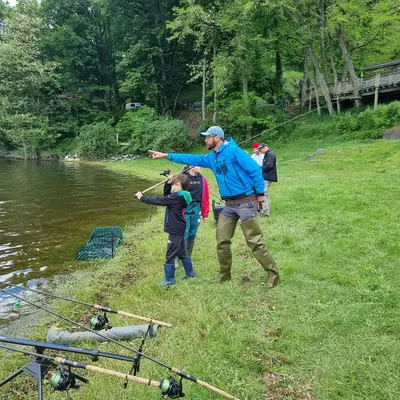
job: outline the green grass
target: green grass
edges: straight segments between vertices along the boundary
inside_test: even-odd
[[[232,281],[221,285],[212,282],[218,271],[215,247],[215,228],[211,219],[200,227],[193,258],[198,278],[165,290],[158,286],[163,277],[162,267],[167,237],[162,228],[163,210],[155,214],[152,221],[128,226],[126,230],[126,243],[111,262],[92,263],[74,275],[61,291],[65,295],[91,302],[101,301],[119,309],[168,321],[175,326],[171,329],[163,328],[156,339],[147,343],[143,351],[169,364],[182,369],[242,399],[252,400],[265,399],[360,399],[381,400],[398,399],[400,391],[400,338],[399,301],[400,181],[400,141],[346,142],[336,138],[297,141],[287,144],[270,144],[278,158],[279,183],[271,186],[272,217],[261,221],[267,244],[276,259],[282,275],[281,285],[268,292],[263,285],[266,275],[247,249],[239,226],[233,241],[234,261]],[[85,374],[92,382],[73,394],[73,399],[157,399],[162,396],[156,389],[130,384],[125,392],[117,378]],[[115,169],[127,169],[157,180],[163,168],[178,169],[168,161],[144,159],[132,162],[106,164]],[[31,379],[19,379],[3,388],[7,399],[33,399]],[[221,398],[216,394],[186,380],[184,387],[187,398],[197,400]],[[168,375],[166,370],[144,359],[140,376],[160,379]],[[0,371],[0,380],[23,363],[23,357],[9,353]],[[57,310],[77,320],[86,310],[81,307],[58,303]],[[52,317],[48,318],[29,335],[35,339],[44,339]],[[127,372],[131,366],[120,362],[102,359],[98,365]],[[99,345],[103,351],[128,353],[115,344]],[[114,325],[140,323],[111,315]],[[306,156],[320,147],[328,151],[307,161]],[[240,278],[246,269],[251,280],[244,284]],[[213,192],[217,192],[214,179],[208,171],[204,171],[210,179]],[[65,398],[64,394],[55,393],[53,399]],[[88,358],[71,356],[87,363]],[[138,341],[127,344],[138,346]]]

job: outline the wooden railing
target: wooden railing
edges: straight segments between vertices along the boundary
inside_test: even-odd
[[[400,72],[391,73],[382,75],[379,73],[373,77],[365,79],[361,78],[358,78],[358,88],[361,96],[377,89],[380,91],[392,88],[400,91]],[[334,84],[328,85],[329,91],[333,99],[342,98],[352,98],[354,95],[353,85],[351,81],[347,81],[343,82],[339,82],[336,88]],[[307,94],[306,103],[315,99],[315,88],[311,88]],[[317,91],[319,96],[323,96],[322,88],[318,87]]]

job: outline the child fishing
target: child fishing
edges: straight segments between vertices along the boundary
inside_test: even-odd
[[[192,254],[195,241],[201,219],[203,222],[207,221],[210,208],[208,181],[201,173],[200,167],[188,165],[185,165],[182,169],[182,173],[189,178],[187,191],[188,190],[192,197],[192,202],[185,210],[184,215],[186,223],[186,228],[184,237],[187,255],[192,258]],[[179,267],[179,259],[175,258],[175,267]]]
[[[180,259],[183,265],[186,274],[180,279],[194,278],[196,275],[193,269],[191,258],[187,255],[185,247],[184,237],[186,226],[184,214],[184,209],[188,207],[192,201],[190,193],[186,190],[188,186],[189,180],[187,176],[182,174],[178,174],[173,176],[167,180],[164,186],[164,196],[145,196],[139,191],[135,196],[141,201],[147,204],[154,205],[159,205],[167,207],[165,215],[164,226],[164,231],[169,234],[166,255],[166,260],[164,265],[165,279],[159,284],[163,286],[169,286],[175,284],[175,266],[174,261],[177,256]]]

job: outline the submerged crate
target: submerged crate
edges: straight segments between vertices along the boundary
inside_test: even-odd
[[[90,237],[86,244],[78,250],[76,258],[79,260],[106,259],[109,259],[114,257],[116,247],[122,242],[123,238],[123,232],[121,227],[116,226],[114,227],[97,227],[93,229]]]

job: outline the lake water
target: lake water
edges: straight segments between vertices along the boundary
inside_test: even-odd
[[[132,199],[132,194],[149,186],[149,182],[141,180],[128,173],[110,171],[106,168],[73,162],[64,162],[24,161],[0,159],[0,282],[9,281],[14,284],[24,283],[34,287],[38,282],[43,282],[56,275],[64,274],[66,263],[74,261],[77,250],[87,241],[93,228],[99,226],[124,226],[149,215],[149,206]],[[5,324],[10,315],[9,309],[17,300],[0,292],[0,326]]]

